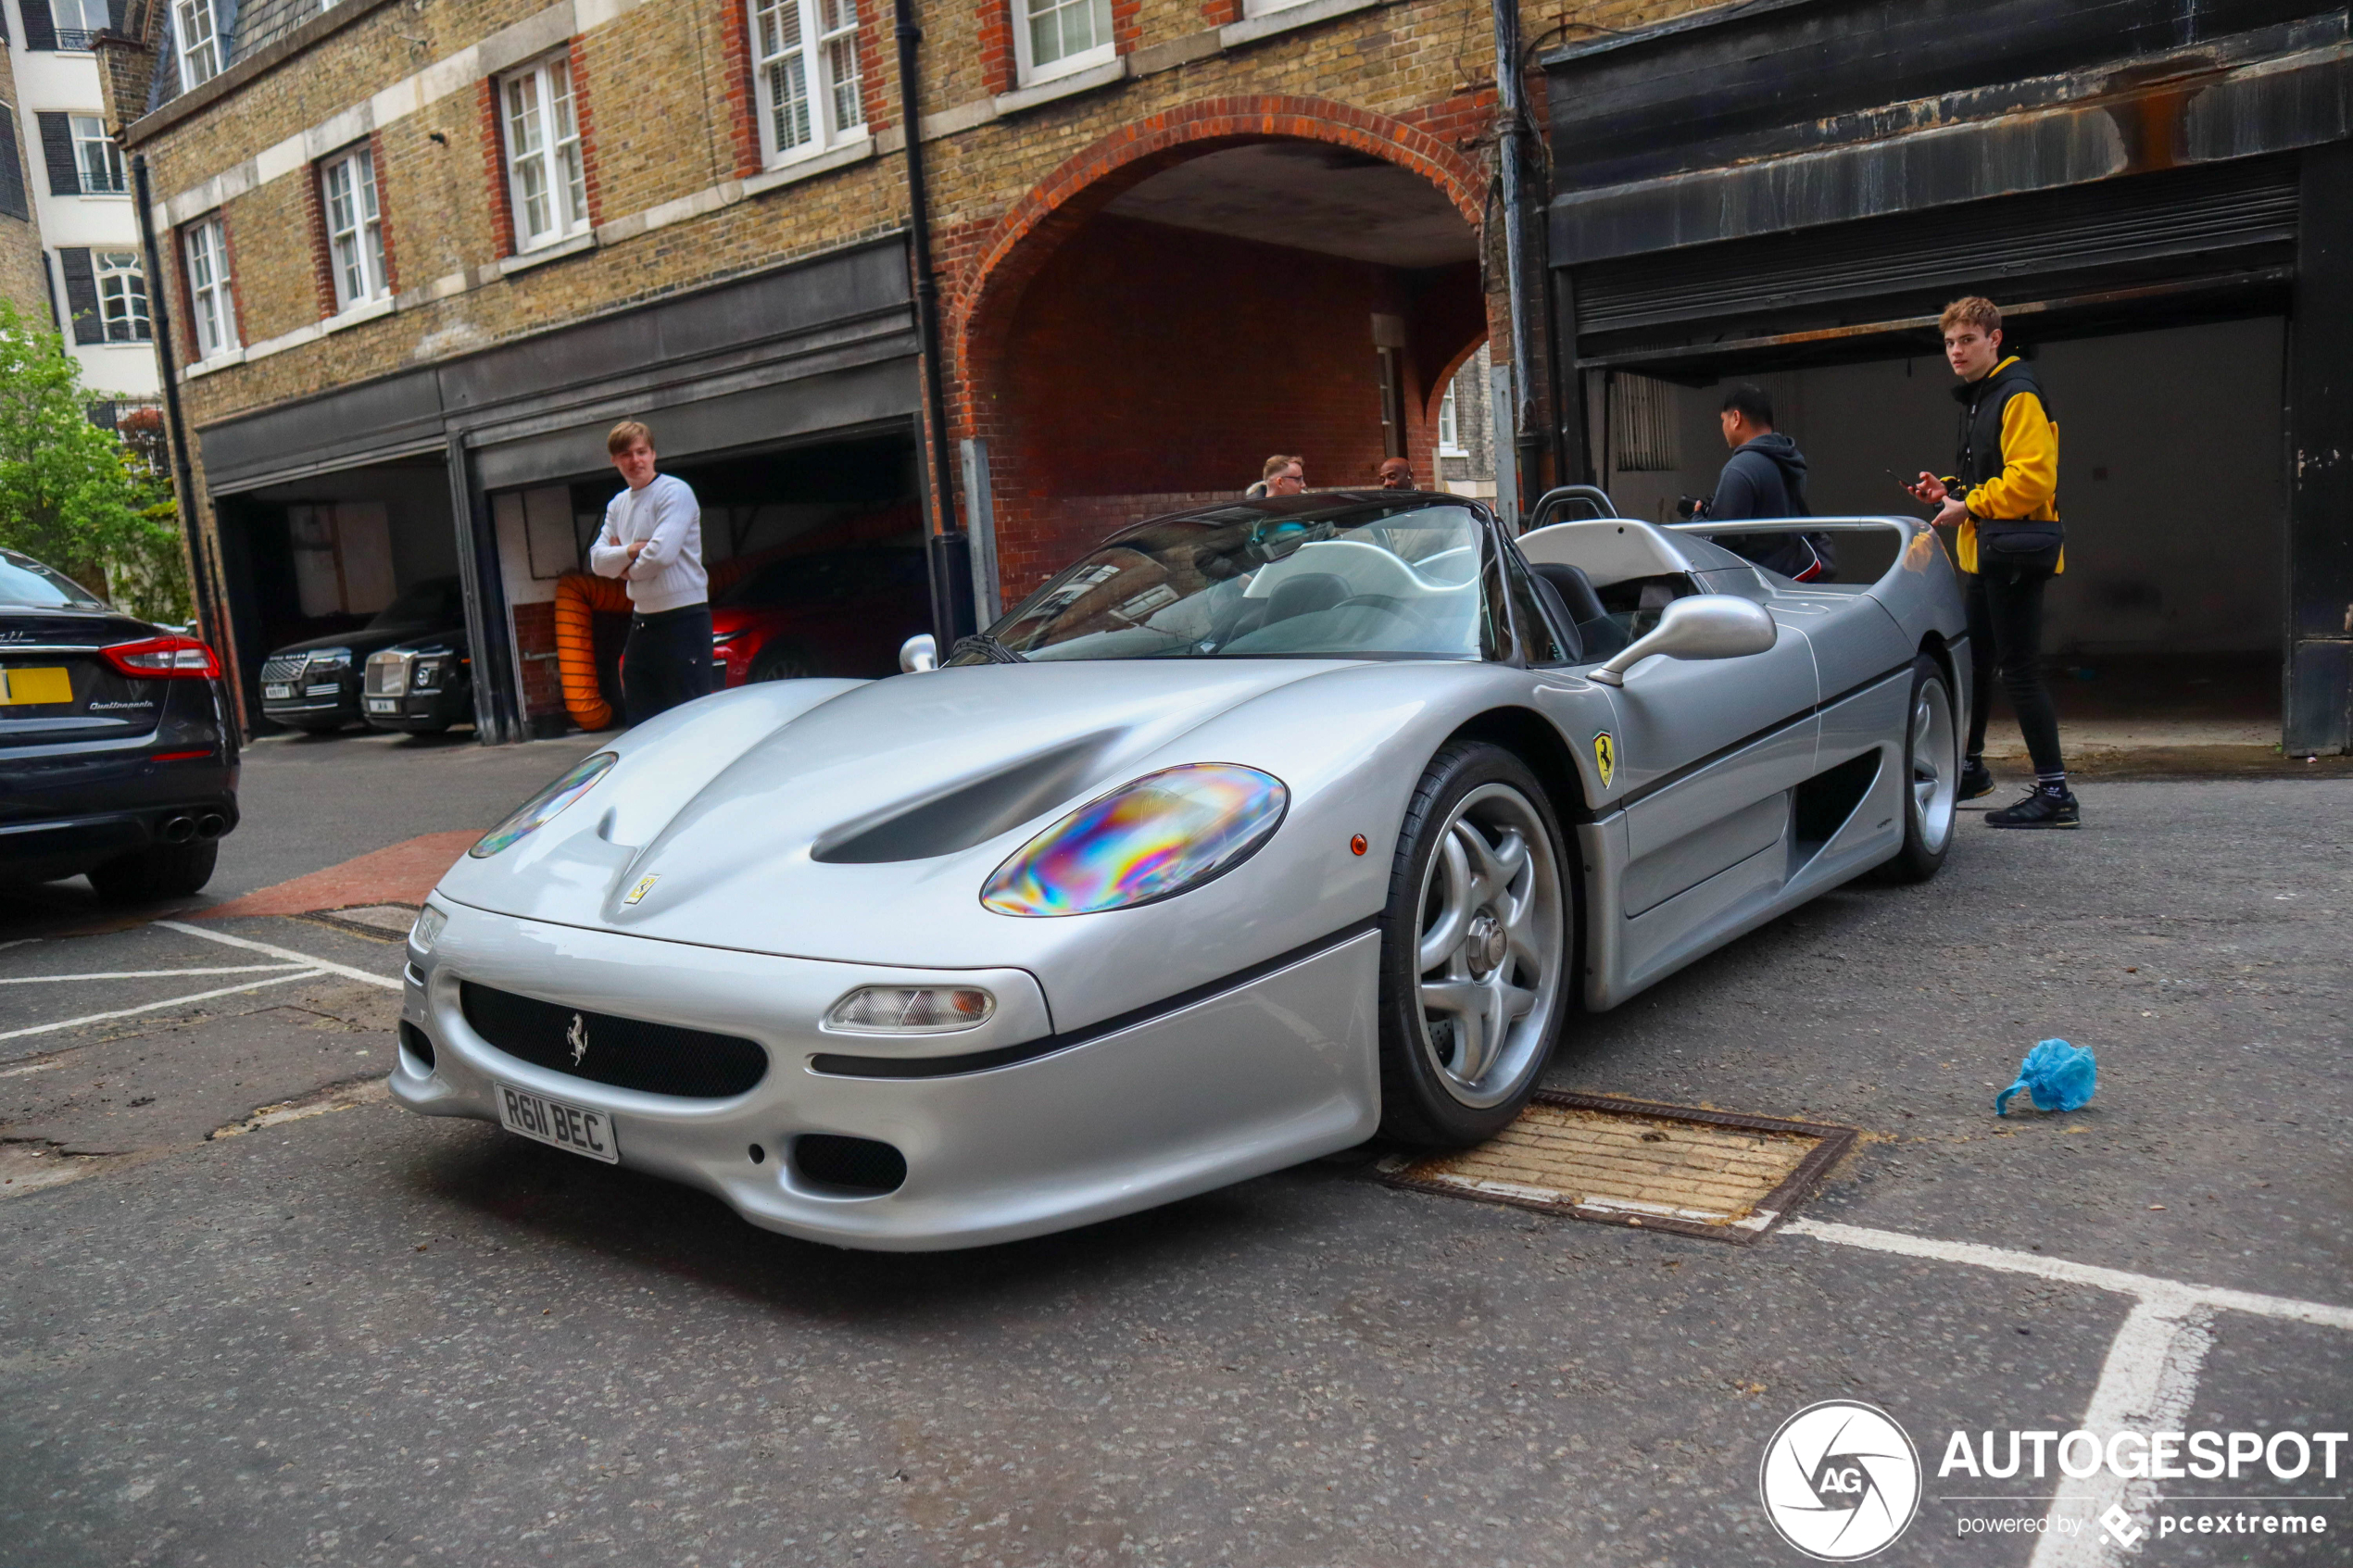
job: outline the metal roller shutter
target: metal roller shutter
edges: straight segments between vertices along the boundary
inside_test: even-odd
[[[1574,270],[1579,342],[1604,333],[1658,342],[1720,334],[1728,322],[1743,330],[1775,331],[1793,316],[1861,320],[1902,314],[1904,306],[1970,290],[2036,294],[2043,283],[2094,289],[2107,282],[2147,283],[2288,260],[2296,232],[2298,185],[2292,160],[2267,159],[2217,165],[1591,264]]]

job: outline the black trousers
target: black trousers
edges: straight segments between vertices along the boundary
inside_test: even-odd
[[[2040,557],[2025,557],[2025,564],[2012,564],[1988,550],[1981,539],[1978,572],[1963,574],[1973,675],[1971,712],[1965,755],[1975,759],[1982,753],[1994,678],[1997,671],[2038,775],[2064,771],[2055,710],[2042,671],[2040,647],[2044,593],[2054,573],[2054,562]]]
[[[634,615],[624,647],[622,675],[626,722],[633,728],[674,707],[708,694],[712,688],[712,618],[707,602],[649,615]]]

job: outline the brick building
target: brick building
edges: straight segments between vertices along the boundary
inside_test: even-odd
[[[2290,740],[2332,750],[2348,744],[2353,470],[2324,433],[2352,422],[2343,312],[2318,305],[2346,270],[2347,12],[2287,0],[2126,0],[2093,8],[2027,0],[1781,0],[1724,6],[1601,0],[1519,17],[1540,147],[1518,310],[1507,290],[1493,12],[1456,0],[915,0],[945,442],[925,442],[922,258],[910,254],[909,147],[888,21],[849,0],[345,0],[323,10],[297,0],[131,0],[109,80],[123,144],[149,167],[178,382],[213,581],[248,685],[260,650],[436,573],[467,581],[486,739],[553,720],[546,607],[610,489],[601,431],[641,415],[711,510],[718,558],[915,527],[972,531],[974,598],[1010,601],[1113,522],[1242,488],[1270,451],[1303,453],[1312,484],[1362,483],[1391,451],[1435,475],[1443,391],[1483,345],[1499,373],[1496,479],[1600,479],[1642,513],[1713,483],[1712,403],[1728,377],[1769,380],[1817,460],[1818,503],[1883,510],[1886,469],[1941,465],[1951,439],[1931,323],[1943,297],[1987,291],[2014,307],[2020,343],[2050,357],[2075,452],[2110,451],[2066,485],[2088,539],[2060,642],[2108,658],[2178,650],[2285,675]],[[1635,401],[1662,437],[1637,453],[1609,437]],[[2150,508],[2149,471],[2192,504]],[[2263,376],[2291,394],[2267,428]]]
[[[123,145],[146,164],[170,271],[170,354],[200,489],[208,561],[248,688],[261,652],[420,580],[454,571],[471,587],[486,734],[519,734],[553,715],[545,605],[611,488],[601,433],[618,417],[647,417],[671,466],[698,485],[716,558],[912,527],[930,506],[900,88],[887,23],[846,0],[719,0],[671,8],[622,0],[346,0],[330,9],[252,0],[237,13],[132,0],[126,30],[146,44],[144,68],[110,70]],[[1365,483],[1390,451],[1434,474],[1441,393],[1508,314],[1490,229],[1495,47],[1491,12],[1458,0],[1064,0],[921,5],[921,104],[949,434],[966,457],[944,521],[979,524],[980,602],[1021,595],[1101,528],[1177,500],[1239,493],[1271,450],[1302,451],[1317,485]]]
[[[0,50],[0,296],[10,300],[23,319],[44,329],[52,325],[42,239],[17,129],[19,96],[6,50]]]

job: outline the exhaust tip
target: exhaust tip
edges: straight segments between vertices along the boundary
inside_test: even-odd
[[[197,835],[207,840],[218,838],[226,831],[227,822],[223,814],[217,812],[208,812],[196,821],[196,830]]]
[[[164,842],[174,845],[186,843],[195,835],[198,826],[193,818],[183,815],[180,815],[164,820],[158,830],[158,835]]]

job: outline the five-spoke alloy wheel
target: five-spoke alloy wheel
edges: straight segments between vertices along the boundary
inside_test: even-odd
[[[1491,744],[1450,746],[1433,760],[1409,809],[1399,847],[1385,923],[1382,999],[1383,1131],[1392,1137],[1424,1145],[1460,1145],[1491,1136],[1512,1120],[1539,1080],[1567,1006],[1570,915],[1561,839],[1541,785],[1516,756]]]

